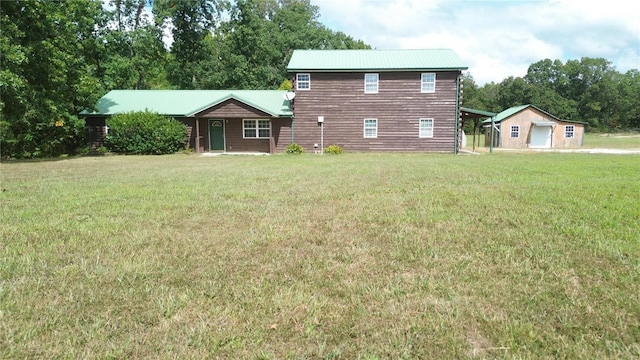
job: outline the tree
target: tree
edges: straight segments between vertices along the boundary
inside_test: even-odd
[[[498,104],[503,110],[511,107],[530,103],[529,92],[528,90],[529,86],[522,77],[509,77],[502,81],[499,86],[499,91]]]
[[[21,157],[52,156],[73,151],[84,142],[84,124],[76,115],[82,110],[93,106],[100,95],[100,85],[92,64],[85,55],[96,47],[96,19],[100,19],[101,2],[96,0],[70,0],[65,2],[41,1],[4,1],[0,7],[0,26],[2,30],[0,37],[0,49],[2,64],[0,87],[2,94],[0,120],[1,124],[0,145],[3,157]]]
[[[340,49],[369,48],[369,46],[342,33],[329,30],[319,22],[319,8],[311,4],[309,0],[238,0],[230,11],[230,19],[217,29],[214,41],[218,60],[213,60],[219,67],[221,75],[217,77],[215,87],[228,88],[245,88],[249,89],[276,88],[288,76],[286,67],[294,49]]]
[[[111,0],[112,11],[104,10],[105,19],[111,26],[104,27],[101,32],[100,49],[94,55],[94,59],[100,79],[105,90],[118,89],[147,89],[162,86],[166,59],[166,52],[162,39],[162,31],[151,20],[145,6],[149,5],[148,0]]]
[[[158,26],[169,23],[171,24],[173,40],[170,60],[167,67],[167,76],[170,82],[180,89],[196,89],[201,76],[199,63],[210,59],[211,54],[207,52],[205,40],[215,27],[219,21],[221,11],[228,7],[228,2],[221,0],[154,0],[153,5],[153,12]]]

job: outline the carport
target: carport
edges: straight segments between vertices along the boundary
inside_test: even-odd
[[[462,124],[463,129],[466,120],[472,120],[474,124],[474,131],[473,129],[474,136],[474,140],[477,139],[478,141],[478,147],[479,145],[479,130],[482,118],[483,119],[491,118],[497,115],[494,113],[481,110],[464,107],[460,107],[461,112]],[[475,153],[476,142],[477,141],[473,141],[472,149]]]

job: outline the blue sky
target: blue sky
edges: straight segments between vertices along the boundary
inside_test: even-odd
[[[529,65],[543,59],[559,59],[563,61],[585,57],[604,58],[612,62],[618,71],[625,72],[630,69],[640,69],[640,3],[627,0],[584,1],[574,0],[517,1],[499,0],[488,1],[432,0],[311,0],[320,10],[322,23],[333,30],[341,31],[378,49],[450,48],[454,50],[469,67],[469,71],[479,85],[492,81],[497,83],[509,76],[524,76]]]

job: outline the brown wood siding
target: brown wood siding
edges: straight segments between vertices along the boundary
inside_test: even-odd
[[[375,94],[364,94],[364,73],[311,73],[311,90],[297,90],[294,106],[294,142],[299,144],[309,151],[313,150],[313,144],[321,144],[321,129],[317,122],[318,116],[324,116],[324,146],[331,144],[338,144],[348,151],[430,151],[453,152],[455,147],[456,104],[457,90],[456,80],[459,72],[436,72],[436,89],[434,93],[421,93],[421,72],[397,72],[379,73],[379,92]],[[419,118],[434,118],[434,138],[419,138]],[[378,122],[378,138],[364,138],[364,118],[376,118]]]
[[[270,144],[269,139],[247,139],[243,138],[243,130],[242,119],[225,119],[226,152],[263,152],[267,153],[270,152]]]
[[[218,118],[199,118],[200,128],[200,152],[210,151],[209,132],[209,120],[224,120],[225,132],[225,152],[270,152],[270,139],[247,139],[243,138],[242,118]],[[291,143],[291,118],[274,118],[270,119],[252,116],[250,119],[262,119],[271,121],[271,131],[274,142],[274,152],[284,152],[286,146]],[[193,138],[195,139],[195,133]]]
[[[260,117],[258,118],[270,117],[270,115],[234,99],[230,99],[196,114],[196,117],[211,118],[253,118]]]
[[[292,119],[288,118],[275,118],[277,119],[272,119],[271,123],[272,135],[274,139],[275,151],[279,153],[285,152],[285,149],[287,145],[291,144],[291,130]]]
[[[104,141],[106,134],[106,117],[86,117],[85,120],[85,125],[87,132],[87,144],[90,150],[94,150],[104,145]]]
[[[196,144],[195,119],[191,118],[175,118],[175,120],[179,121],[185,125],[186,126],[187,134],[187,141],[185,144],[185,148],[188,148],[195,149]]]

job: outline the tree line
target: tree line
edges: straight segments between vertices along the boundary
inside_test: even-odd
[[[632,130],[640,130],[640,72],[636,69],[632,69],[623,74],[617,71],[608,60],[601,58],[590,58],[586,57],[579,60],[570,60],[566,61],[545,59],[530,65],[525,77],[509,77],[498,83],[491,82],[480,87],[475,82],[470,73],[466,73],[463,79],[463,106],[493,112],[499,112],[513,106],[528,104],[533,104],[561,119],[587,122],[588,130],[606,132]]]
[[[346,34],[329,29],[319,21],[319,8],[304,0],[110,0],[105,7],[102,0],[57,0],[3,1],[0,7],[0,150],[2,157],[41,157],[72,153],[85,145],[84,121],[77,116],[83,109],[91,109],[102,95],[113,89],[271,89],[289,86],[286,66],[294,49],[370,49],[369,45]],[[464,78],[464,106],[497,112],[514,105],[532,103],[562,118],[585,121],[595,128],[605,130],[640,128],[640,83],[637,69],[620,75],[606,59],[585,59],[566,62],[544,60],[532,65],[524,78],[509,78],[498,84],[492,83],[479,87],[468,72]]]
[[[104,6],[102,0],[55,0],[3,1],[0,7],[0,60],[0,149],[2,157],[40,157],[71,153],[85,144],[84,121],[77,115],[84,109],[91,109],[100,97],[112,89],[265,89],[278,88],[287,78],[286,65],[294,49],[368,49],[368,45],[341,32],[330,30],[319,22],[319,8],[306,0],[111,0]],[[168,44],[163,37],[168,34],[173,40]]]

